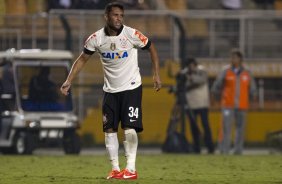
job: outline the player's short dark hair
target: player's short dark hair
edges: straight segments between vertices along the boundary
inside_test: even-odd
[[[123,12],[124,10],[124,6],[121,4],[117,2],[111,2],[113,3],[108,3],[105,8],[105,14],[109,14],[112,10],[113,6],[114,7],[120,8]]]
[[[235,55],[239,57],[242,62],[243,58],[243,54],[239,49],[235,48],[231,50],[231,55]]]

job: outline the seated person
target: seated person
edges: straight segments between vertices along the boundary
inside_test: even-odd
[[[11,62],[7,62],[5,66],[4,64],[3,71],[2,83],[3,87],[3,93],[8,94],[13,94],[14,96],[15,90],[15,86],[13,72],[12,64]]]
[[[57,93],[55,84],[49,79],[50,69],[49,67],[41,67],[38,74],[39,75],[33,76],[29,84],[29,99],[33,102],[56,102],[58,98],[58,93]]]
[[[3,67],[1,81],[1,96],[2,106],[2,110],[14,110],[15,106],[15,85],[13,73],[13,69],[11,61],[5,59],[0,63],[0,67]],[[5,95],[5,97],[2,96],[3,95]]]

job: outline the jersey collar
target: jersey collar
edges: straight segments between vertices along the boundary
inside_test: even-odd
[[[107,27],[105,25],[104,29],[104,33],[105,31],[106,36],[111,36],[108,31]],[[124,26],[122,25],[120,29],[118,31],[117,37],[122,31]]]

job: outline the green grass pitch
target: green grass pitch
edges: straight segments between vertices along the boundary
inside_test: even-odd
[[[8,156],[0,155],[0,184],[43,184],[47,183],[62,184],[84,184],[123,183],[146,184],[155,184],[159,183],[170,184],[245,184],[275,184],[282,183],[282,155],[264,155],[257,156],[253,155],[243,156],[198,155],[166,154],[158,155],[138,155],[137,164],[139,179],[134,181],[106,180],[105,178],[110,169],[110,165],[106,155],[102,155],[62,156]],[[121,166],[125,166],[125,158],[121,156]]]

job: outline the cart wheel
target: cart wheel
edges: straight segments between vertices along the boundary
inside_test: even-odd
[[[33,151],[35,147],[32,139],[32,135],[28,133],[24,132],[20,132],[18,133],[17,133],[14,139],[13,149],[13,153],[22,155],[27,154],[27,155],[32,154]]]
[[[79,154],[81,149],[80,139],[79,135],[74,131],[76,130],[66,130],[64,131],[63,144],[64,152],[67,154]]]

